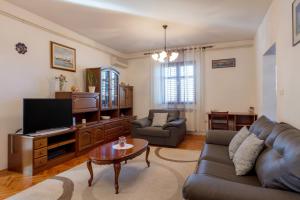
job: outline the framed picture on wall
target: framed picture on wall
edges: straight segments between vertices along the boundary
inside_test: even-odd
[[[293,19],[293,46],[297,45],[300,41],[300,0],[295,0],[292,5],[293,9],[292,7],[293,13],[292,15]]]
[[[212,60],[212,68],[215,69],[222,68],[226,68],[235,67],[236,65],[236,59],[234,58],[230,58],[228,59]]]
[[[68,71],[76,72],[76,49],[51,41],[50,44],[50,49],[51,53],[50,57],[51,61],[51,67],[55,69],[67,70]]]

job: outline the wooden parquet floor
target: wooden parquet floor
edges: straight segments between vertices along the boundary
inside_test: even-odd
[[[34,176],[26,176],[19,173],[7,171],[7,170],[0,171],[0,199],[4,199],[30,187],[62,172],[72,168],[86,161],[87,159],[87,154],[82,156],[78,157],[64,163],[56,166],[50,169],[44,171]],[[197,150],[201,150],[203,146],[205,140],[204,136],[191,135],[187,135],[182,143],[177,147],[181,149]]]

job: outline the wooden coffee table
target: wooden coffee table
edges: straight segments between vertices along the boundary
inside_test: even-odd
[[[87,162],[87,167],[90,173],[90,178],[88,181],[88,185],[91,186],[93,179],[93,174],[92,163],[100,165],[113,164],[114,168],[115,176],[115,193],[118,194],[119,192],[119,188],[118,179],[121,169],[121,162],[125,161],[126,164],[128,159],[132,159],[140,155],[144,152],[146,151],[146,162],[148,167],[150,167],[150,163],[148,159],[150,148],[148,144],[148,141],[141,139],[137,139],[129,138],[126,143],[134,145],[132,148],[124,150],[117,150],[112,148],[114,147],[111,147],[119,142],[117,141],[111,142],[97,147],[90,152],[89,153],[89,158]]]

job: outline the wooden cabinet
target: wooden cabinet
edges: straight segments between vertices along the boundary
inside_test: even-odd
[[[120,85],[120,93],[119,91],[120,97],[120,108],[132,108],[133,104],[133,87],[131,86],[126,86]]]
[[[96,144],[100,144],[104,142],[105,140],[105,130],[103,125],[101,125],[103,124],[99,125],[94,128],[93,143]]]
[[[87,112],[98,111],[99,109],[99,94],[97,93],[82,93],[78,94],[74,94],[72,95],[73,113],[78,113]]]
[[[8,170],[20,172],[26,175],[33,175],[38,173],[53,166],[61,163],[75,157],[76,149],[76,128],[70,128],[69,130],[50,134],[32,137],[24,135],[13,134],[9,134],[8,139]]]
[[[59,99],[72,99],[72,112],[75,113],[80,113],[98,111],[99,109],[99,93],[95,93],[79,92],[56,92],[55,96]]]
[[[120,115],[123,116],[132,116],[133,114],[133,87],[131,86],[120,85],[120,89],[119,93],[120,93],[119,99],[120,109]]]
[[[228,114],[228,118],[230,126],[229,125],[229,130],[239,131],[242,127],[246,126],[249,128],[257,119],[257,114],[253,113],[249,113],[245,112],[246,113],[240,112],[229,112]],[[211,124],[212,113],[208,113],[208,117],[209,127],[207,128],[212,129]]]
[[[85,152],[95,146],[101,144],[115,140],[117,140],[119,136],[127,135],[131,133],[131,122],[133,119],[133,117],[121,117],[123,118],[112,119],[86,125],[87,126],[78,127],[77,136],[78,140],[77,145],[79,154]]]
[[[78,150],[81,151],[85,149],[89,148],[93,146],[93,139],[94,129],[92,128],[86,128],[84,129],[79,129],[81,130],[77,131],[78,137]]]
[[[82,122],[82,119],[86,119],[87,122],[99,121],[100,119],[100,110],[99,93],[78,92],[55,92],[55,97],[59,99],[72,99],[72,113],[76,120],[76,123],[79,124]]]
[[[120,120],[117,120],[110,122],[106,124],[105,125],[105,139],[107,142],[118,138],[119,136],[124,135],[125,135],[124,130],[123,123],[123,119],[118,119]]]
[[[112,68],[88,68],[90,69],[86,69],[86,74],[91,74],[89,75],[95,77],[96,86],[96,90],[95,91],[100,93],[100,100],[101,110],[111,110],[115,109],[116,110],[118,109],[119,81],[119,72]],[[86,83],[87,87],[91,84],[87,79]]]

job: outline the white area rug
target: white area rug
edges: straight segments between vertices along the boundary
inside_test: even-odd
[[[129,160],[127,164],[123,164],[119,178],[120,193],[115,195],[114,182],[114,173],[112,165],[105,165],[101,166],[93,164],[94,176],[92,187],[88,187],[88,180],[90,176],[85,162],[84,163],[36,185],[9,198],[9,200],[98,200],[182,200],[182,187],[187,176],[194,172],[200,153],[199,151],[184,150],[176,149],[151,147],[149,158],[151,165],[148,169],[145,160],[145,153],[133,160]]]

